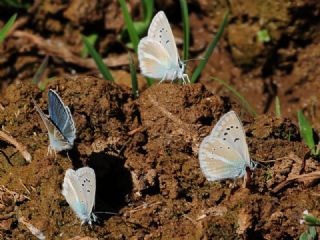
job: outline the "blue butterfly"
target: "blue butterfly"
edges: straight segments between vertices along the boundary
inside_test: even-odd
[[[75,124],[72,117],[70,110],[63,102],[60,97],[55,91],[50,89],[48,93],[48,106],[49,116],[43,113],[43,111],[35,104],[36,109],[43,121],[48,131],[49,139],[50,143],[48,149],[48,153],[51,153],[51,151],[58,152],[71,149],[73,147],[74,141],[76,137],[76,131]]]

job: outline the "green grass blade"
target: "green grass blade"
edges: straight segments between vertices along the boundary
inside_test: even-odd
[[[150,86],[154,84],[154,80],[148,77],[145,77],[146,81],[147,81],[147,85]]]
[[[39,88],[41,92],[45,91],[46,88],[49,82],[54,80],[55,78],[56,80],[56,77],[53,77],[49,78],[45,78],[43,81],[39,82],[38,87]]]
[[[130,53],[129,54],[130,71],[131,77],[132,93],[135,98],[137,98],[139,96],[138,83],[136,72],[136,68],[134,62]]]
[[[86,38],[89,42],[91,46],[94,46],[98,38],[98,35],[96,34],[92,34],[87,36],[86,37]],[[89,51],[87,47],[85,46],[87,45],[83,45],[83,46],[80,53],[81,57],[84,58],[88,57],[89,53]]]
[[[313,135],[313,130],[311,125],[307,119],[306,119],[301,110],[299,111],[298,112],[298,121],[300,132],[300,134],[303,139],[305,143],[309,148],[310,149],[312,154],[315,154],[315,145]]]
[[[40,65],[33,77],[32,82],[34,84],[39,85],[39,83],[43,80],[45,71],[47,67],[49,58],[48,54],[43,60]]]
[[[258,41],[263,43],[268,42],[272,41],[271,40],[271,38],[267,29],[265,29],[258,31],[257,34]]]
[[[91,44],[87,37],[83,36],[82,39],[85,45],[88,50],[89,54],[91,55],[95,62],[100,72],[104,78],[104,79],[114,81],[113,77],[111,73],[103,61],[102,57],[100,55]]]
[[[133,25],[135,30],[136,30],[138,37],[142,37],[144,35],[148,28],[152,19],[154,10],[154,0],[141,0],[143,8],[143,21],[133,21]],[[122,31],[120,37],[123,42],[127,42],[129,35],[127,27],[125,27]],[[131,43],[126,43],[126,46],[129,48],[133,48],[133,44],[130,42]]]
[[[308,214],[304,214],[303,219],[305,220],[306,224],[313,226],[320,226],[320,219],[319,219],[312,215]]]
[[[119,0],[119,1],[124,18],[128,31],[131,42],[136,53],[137,52],[138,42],[139,44],[139,39],[138,34],[135,28],[131,17],[127,8],[127,6],[125,0]]]
[[[139,41],[139,37],[137,32],[134,26],[134,24],[130,15],[127,8],[125,0],[119,0],[119,1],[122,11],[125,21],[128,31],[131,42],[136,53],[137,53],[137,49]],[[148,17],[151,21],[154,5],[152,0],[152,3],[148,3],[148,6],[146,5],[150,12],[149,11],[148,16],[145,16],[146,19]],[[154,80],[146,77],[146,79],[148,86],[151,86],[154,82]],[[145,0],[147,1],[149,0]]]
[[[315,240],[319,239],[317,237],[316,227],[312,226],[309,226],[307,230],[302,234],[300,235],[299,240]]]
[[[236,96],[238,97],[241,103],[250,114],[255,117],[257,116],[257,112],[255,110],[243,96],[232,87],[224,81],[218,78],[216,78],[214,77],[213,79],[222,85],[226,88]]]
[[[149,25],[152,19],[154,10],[154,0],[142,0],[142,3],[144,15],[144,22],[148,24],[146,25]]]
[[[14,14],[8,21],[0,31],[0,43],[2,43],[6,37],[9,31],[13,25],[17,17],[17,14]]]
[[[180,5],[182,14],[183,26],[184,41],[183,44],[183,60],[187,60],[189,58],[189,54],[190,36],[190,30],[189,21],[188,6],[186,0],[180,0]]]
[[[277,118],[281,118],[281,110],[280,101],[278,96],[276,96],[275,101],[275,114]]]
[[[204,59],[202,59],[197,67],[194,72],[191,78],[191,83],[195,83],[198,79],[205,66],[209,59],[213,51],[220,39],[228,22],[228,20],[229,12],[227,11],[224,15],[223,20],[215,37],[209,46],[205,54]]]
[[[22,1],[14,0],[0,0],[0,6],[3,6],[9,8],[27,8],[31,6],[31,3],[28,3],[32,1],[30,1],[25,3],[21,0]]]

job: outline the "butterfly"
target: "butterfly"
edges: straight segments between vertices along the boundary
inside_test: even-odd
[[[62,195],[63,195],[70,206],[75,213],[81,220],[81,224],[85,223],[89,223],[91,225],[94,220],[94,222],[98,219],[93,212],[92,214],[92,210],[95,203],[96,181],[95,173],[93,169],[89,167],[83,167],[76,170],[76,171],[72,169],[68,169],[65,174],[63,185]]]
[[[68,150],[72,148],[76,137],[76,131],[75,124],[72,117],[70,110],[63,102],[59,96],[55,91],[50,89],[48,93],[48,106],[49,116],[43,113],[43,111],[35,104],[36,109],[43,121],[48,131],[49,139],[50,143],[48,149],[48,153],[51,153],[51,151],[59,152],[64,150]]]
[[[169,80],[182,79],[184,84],[186,81],[190,82],[188,75],[184,73],[185,68],[185,64],[181,61],[179,57],[177,48],[173,34],[170,25],[166,16],[163,11],[159,11],[154,17],[149,27],[147,36],[141,39],[138,45],[138,56],[140,67],[142,74],[148,77],[157,79],[161,79],[160,83],[165,80]]]
[[[201,170],[209,181],[212,181],[228,179],[233,179],[239,177],[243,177],[246,173],[246,169],[247,167],[254,171],[256,166],[255,162],[251,161],[249,154],[244,128],[239,118],[234,111],[230,111],[221,117],[209,135],[203,139],[200,145],[199,152],[199,158]]]

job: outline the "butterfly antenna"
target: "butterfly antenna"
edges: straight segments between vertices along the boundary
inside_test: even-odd
[[[109,212],[105,211],[107,212],[95,212],[93,213],[103,214],[116,215],[121,215],[119,213]]]
[[[191,61],[199,61],[205,59],[203,57],[201,58],[196,58],[184,60],[181,62],[185,63]]]

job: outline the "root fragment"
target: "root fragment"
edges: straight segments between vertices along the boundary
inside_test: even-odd
[[[320,171],[317,171],[313,172],[296,176],[291,177],[279,184],[272,190],[273,193],[277,193],[278,192],[290,184],[294,182],[301,182],[305,183],[313,181],[320,179]]]

